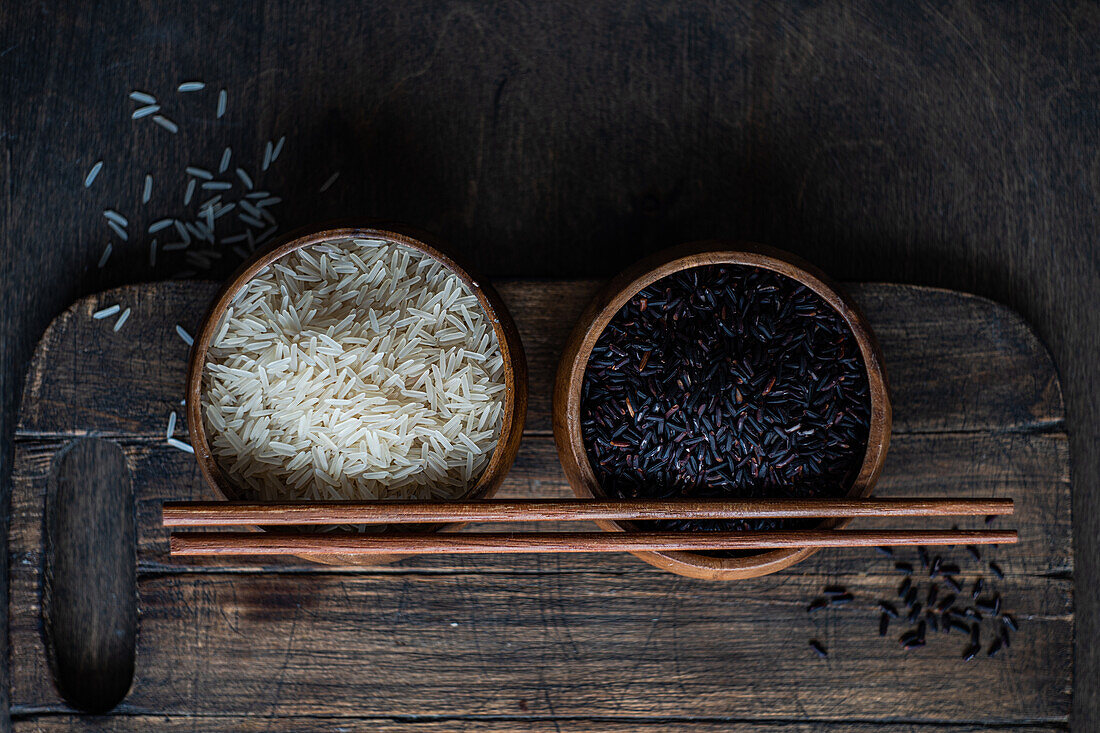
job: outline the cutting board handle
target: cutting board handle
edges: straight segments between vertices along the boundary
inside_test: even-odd
[[[51,668],[58,691],[71,706],[91,712],[104,712],[116,706],[126,695],[133,680],[137,623],[135,523],[134,498],[129,467],[122,449],[112,441],[84,437],[71,442],[54,458],[48,478],[45,523],[45,555],[42,608],[44,633]]]

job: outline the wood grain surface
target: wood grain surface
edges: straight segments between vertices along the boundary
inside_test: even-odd
[[[1065,726],[1072,697],[1073,600],[1069,460],[1058,381],[1043,347],[1010,311],[978,297],[910,286],[862,284],[849,287],[880,337],[889,373],[910,374],[933,359],[937,366],[895,397],[896,430],[877,496],[1004,496],[1016,499],[1016,515],[994,526],[1019,528],[1021,543],[985,551],[1007,574],[997,582],[982,564],[962,573],[995,584],[1022,625],[1006,655],[963,662],[963,636],[933,634],[927,649],[907,655],[893,639],[906,627],[897,622],[886,640],[877,635],[877,600],[892,597],[899,577],[890,561],[869,551],[826,550],[772,577],[737,582],[706,582],[667,574],[628,556],[422,557],[378,568],[331,568],[292,558],[171,560],[160,516],[163,501],[210,499],[193,457],[164,443],[164,422],[183,388],[187,349],[173,328],[201,315],[213,286],[165,282],[103,293],[73,304],[48,330],[27,373],[24,415],[16,439],[10,536],[12,715],[15,730],[126,729],[156,719],[166,726],[220,731],[254,715],[272,730],[414,724],[474,729],[655,730],[736,725],[764,731],[810,721],[821,730],[857,730],[879,724],[964,730],[972,726]],[[121,447],[134,484],[139,617],[133,687],[111,717],[76,716],[54,685],[40,629],[44,510],[58,451],[92,433]],[[592,283],[513,281],[499,284],[531,358],[531,395],[549,394],[556,359],[571,325],[564,315],[592,292]],[[514,498],[569,496],[550,434],[538,427],[528,430],[500,496]],[[88,315],[103,304],[118,300],[134,308],[133,332],[116,332]],[[856,597],[852,604],[809,615],[805,605],[828,584],[844,584]],[[926,527],[927,518],[859,519],[858,528]],[[1007,365],[996,390],[985,390],[986,369]],[[591,530],[589,522],[540,524],[548,530]],[[821,661],[806,646],[809,638],[822,640],[831,653]],[[985,527],[981,518],[959,518],[961,529]],[[511,530],[515,525],[482,523],[470,529]],[[535,407],[531,423],[547,425],[547,415]],[[946,553],[965,567],[964,552]]]
[[[1100,568],[1100,264],[1096,242],[1100,240],[1100,7],[1078,0],[1050,3],[741,2],[506,2],[480,6],[456,0],[360,3],[224,3],[98,3],[0,3],[0,239],[0,476],[12,474],[16,414],[25,370],[42,330],[76,298],[114,285],[169,277],[182,266],[182,256],[149,269],[141,241],[117,246],[108,267],[95,268],[107,236],[101,209],[121,205],[132,215],[146,171],[152,174],[159,208],[179,200],[185,164],[215,165],[223,145],[255,164],[267,139],[289,134],[271,182],[288,200],[280,220],[289,227],[352,214],[394,217],[441,234],[488,277],[605,277],[660,246],[713,236],[749,238],[795,251],[837,278],[919,283],[979,293],[1013,307],[1051,348],[1061,374],[1075,465],[1074,503],[1078,623],[1073,725],[1085,731],[1100,724]],[[126,92],[141,87],[166,95],[187,77],[230,90],[230,111],[219,128],[192,109],[179,114],[180,136],[130,121]],[[950,392],[909,430],[983,430],[991,424],[984,408],[1017,372],[994,365],[982,375],[984,390]],[[1050,420],[1042,401],[1011,400],[1014,426]],[[939,362],[910,366],[912,379],[894,378],[895,389],[922,389]],[[98,187],[85,192],[80,181],[97,158],[107,162]],[[66,719],[45,715],[19,724],[64,729]],[[157,432],[136,417],[129,427],[148,436],[124,446],[130,452]],[[179,358],[167,336],[151,347],[171,362]],[[337,168],[341,179],[322,197],[316,189]],[[1027,326],[1013,320],[1008,338],[1029,338]],[[137,728],[154,717],[135,716],[120,724]],[[467,729],[499,729],[484,721]],[[209,728],[234,728],[230,718]]]

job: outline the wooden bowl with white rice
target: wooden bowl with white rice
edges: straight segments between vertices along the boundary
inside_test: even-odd
[[[449,500],[489,498],[495,493],[517,455],[526,411],[526,361],[516,327],[499,296],[448,256],[405,231],[365,227],[341,227],[294,236],[258,254],[238,271],[216,297],[193,344],[188,375],[186,418],[201,473],[220,499],[275,501],[425,499]],[[308,558],[333,565],[378,564],[398,559],[333,555]],[[436,532],[442,524],[418,529]]]

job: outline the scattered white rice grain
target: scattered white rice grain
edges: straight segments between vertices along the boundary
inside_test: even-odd
[[[161,249],[166,252],[173,251],[184,250],[189,246],[189,242],[172,242],[164,245]]]
[[[256,206],[260,208],[276,205],[282,202],[282,198],[273,196],[265,198],[257,202]]]
[[[278,229],[278,225],[273,225],[266,230],[257,237],[254,244],[259,244],[264,242],[276,233]]]
[[[221,239],[222,243],[230,245],[245,241],[248,235],[244,234],[238,234]]]
[[[158,105],[153,104],[141,107],[133,111],[131,116],[133,120],[140,119],[156,113],[162,108]]]
[[[205,190],[230,190],[232,187],[232,183],[217,181],[207,181],[200,186]]]
[[[202,91],[205,87],[204,81],[189,81],[180,84],[177,89],[177,91],[182,93]]]
[[[142,198],[142,203],[145,204],[149,202],[151,198],[153,180],[151,175],[146,174],[144,180],[144,184]]]
[[[149,249],[149,265],[151,268],[156,266],[157,251],[158,243],[157,238],[153,238],[150,242]]]
[[[191,234],[180,220],[174,220],[173,223],[175,229],[183,241],[185,245],[190,243],[191,239]]]
[[[236,170],[237,175],[248,189],[252,189],[254,184],[251,178],[243,169],[238,167]]]
[[[111,255],[113,248],[112,243],[108,242],[99,259],[97,265],[98,268],[103,268],[109,259]]]
[[[249,226],[255,228],[262,228],[266,225],[262,221],[243,212],[238,212],[238,218]]]
[[[103,165],[103,161],[101,159],[94,164],[86,175],[84,182],[84,187],[86,188],[90,187],[102,169]]]
[[[214,174],[210,171],[199,167],[191,166],[185,167],[185,172],[193,177],[205,180],[211,180],[214,178]]]
[[[177,422],[177,413],[173,409],[170,413],[166,430],[166,439],[171,439],[174,435]]]
[[[189,347],[193,345],[194,341],[193,337],[181,326],[177,324],[175,327],[177,333],[180,337]]]
[[[193,178],[189,180],[186,190],[184,198],[184,204],[185,206],[189,205],[193,197],[195,191],[196,185],[196,180]]]
[[[185,258],[188,264],[203,269],[208,269],[211,265],[210,259],[205,254],[194,251],[189,251],[185,253]]]
[[[112,209],[106,209],[103,213],[105,218],[118,224],[123,227],[128,227],[128,220],[123,215]]]
[[[189,453],[194,454],[194,449],[189,443],[173,438],[168,438],[166,442],[169,445],[182,451]]]
[[[170,218],[165,218],[157,221],[150,225],[147,231],[151,234],[154,234],[173,225],[174,219]]]
[[[261,168],[262,171],[267,171],[271,163],[272,159],[273,146],[270,140],[265,145],[263,161]]]
[[[121,306],[118,303],[99,310],[93,313],[92,318],[97,320],[101,320],[111,316],[117,313],[121,310]]]
[[[266,198],[270,196],[270,192],[266,191],[250,191],[246,196],[247,198],[252,199],[261,199]]]
[[[227,146],[224,151],[218,169],[219,174],[227,171],[230,163],[231,155],[231,148]]]
[[[339,170],[332,174],[323,184],[320,188],[318,192],[322,193],[326,192],[336,181],[340,174]]]
[[[271,163],[275,162],[278,158],[280,154],[286,140],[286,135],[280,137],[280,138],[275,145],[272,151],[271,158]]]
[[[156,104],[156,98],[149,94],[138,90],[134,90],[129,94],[129,98],[134,101],[143,104]]]
[[[128,241],[128,234],[125,229],[124,229],[114,221],[108,219],[107,224],[116,234],[122,241]]]
[[[171,133],[174,134],[178,133],[179,128],[177,124],[168,118],[161,115],[153,115],[153,121],[157,124]]]
[[[113,331],[118,332],[122,328],[123,324],[127,321],[130,316],[132,309],[128,307],[122,313],[117,320],[113,326]]]
[[[218,97],[216,117],[218,119],[222,118],[225,113],[227,105],[227,90],[223,88],[219,92]]]

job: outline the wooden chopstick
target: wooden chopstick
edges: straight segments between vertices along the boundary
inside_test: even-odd
[[[811,547],[862,547],[866,546],[1011,544],[1017,542],[1017,532],[1008,530],[801,530],[793,531],[695,532],[620,532],[367,534],[345,533],[297,534],[254,532],[173,533],[170,539],[171,555],[178,556],[245,555],[381,555],[624,552],[659,551],[746,550]]]
[[[163,507],[163,525],[169,527],[264,525],[262,526],[524,521],[710,519],[940,516],[979,516],[1012,514],[1015,506],[1011,499],[984,498],[972,499],[891,499],[632,500],[601,501],[567,500],[494,500],[451,502],[396,501],[374,502],[309,502],[287,503],[231,502],[166,502]]]

